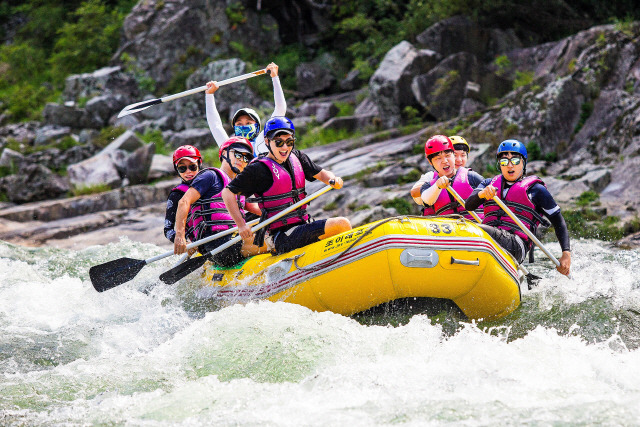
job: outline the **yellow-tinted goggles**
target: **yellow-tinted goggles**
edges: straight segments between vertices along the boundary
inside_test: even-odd
[[[500,158],[498,162],[500,166],[508,166],[508,165],[510,161],[512,165],[519,165],[522,160],[522,158],[518,157],[514,157],[510,158]]]

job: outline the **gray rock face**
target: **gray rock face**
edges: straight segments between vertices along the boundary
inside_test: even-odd
[[[465,93],[465,89],[468,81],[477,81],[479,73],[476,57],[471,53],[461,52],[449,56],[427,73],[415,77],[412,82],[411,88],[416,99],[430,114],[438,120],[443,120],[457,116],[460,110]]]
[[[498,55],[523,46],[513,30],[505,31],[497,29],[486,29],[466,17],[456,16],[438,22],[427,29],[416,37],[417,42],[423,47],[437,52],[446,57],[457,52],[467,52],[473,54],[482,60],[491,60]]]
[[[133,60],[138,67],[146,71],[157,83],[157,87],[165,87],[178,72],[200,66],[205,59],[230,53],[229,44],[231,40],[241,44],[249,50],[267,52],[275,51],[279,48],[278,23],[269,15],[258,15],[254,8],[246,7],[241,2],[235,3],[242,8],[239,14],[242,22],[230,22],[226,12],[227,8],[231,6],[224,0],[151,0],[138,3],[123,23],[124,42],[116,57],[126,52]]]
[[[170,137],[169,142],[170,146],[175,149],[183,145],[192,145],[200,149],[211,147],[217,145],[209,129],[195,128],[197,129],[188,129],[174,134]]]
[[[335,81],[335,77],[327,71],[326,67],[316,63],[301,63],[296,68],[297,89],[301,97],[305,98],[324,92],[330,88]]]
[[[50,199],[60,197],[69,191],[69,186],[65,179],[55,174],[47,168],[38,164],[29,163],[21,167],[19,174],[8,176],[0,179],[0,191],[6,194],[10,201],[16,203],[23,203]]]
[[[414,77],[427,72],[437,64],[441,56],[433,51],[416,49],[408,41],[403,41],[390,50],[385,56],[382,62],[370,80],[371,97],[378,107],[381,115],[383,125],[389,128],[400,123],[402,109],[408,106],[419,106],[411,89],[411,84]]]
[[[102,126],[106,126],[113,115],[121,111],[128,103],[126,98],[120,94],[108,94],[95,97],[88,101],[85,107],[86,113],[93,117],[96,122],[102,124]]]
[[[45,123],[53,125],[64,126],[78,129],[79,128],[91,128],[98,129],[102,128],[104,123],[96,119],[85,110],[80,108],[52,103],[47,103],[43,111],[43,118]]]
[[[128,179],[130,185],[142,184],[146,182],[155,151],[155,144],[147,144],[147,145],[140,147],[127,157],[126,162],[125,178]]]
[[[132,102],[140,96],[137,82],[133,76],[127,73],[123,72],[120,66],[102,68],[91,73],[72,75],[66,78],[63,94],[64,100],[77,102],[81,98],[90,99],[95,97],[109,94],[114,95],[119,95],[125,99],[125,104]]]
[[[166,177],[174,176],[175,172],[171,156],[167,156],[158,154],[153,154],[152,159],[148,175],[148,180],[154,180]]]
[[[143,141],[132,131],[128,130],[123,133],[102,150],[101,154],[104,154],[114,152],[118,150],[123,150],[128,152],[132,152],[136,150],[144,145]]]
[[[62,138],[71,134],[71,128],[67,126],[46,125],[38,129],[36,132],[34,143],[36,146],[41,145],[46,145],[51,143]]]
[[[120,187],[122,180],[110,153],[101,153],[95,156],[78,163],[71,165],[67,168],[68,177],[71,184],[77,188],[98,186],[99,185],[107,185],[112,188]]]
[[[316,121],[319,123],[323,123],[333,117],[337,114],[339,110],[333,102],[304,102],[299,108],[298,114],[302,116],[314,116]]]
[[[25,158],[22,154],[9,148],[5,148],[0,156],[0,167],[10,169],[14,168],[19,167]]]

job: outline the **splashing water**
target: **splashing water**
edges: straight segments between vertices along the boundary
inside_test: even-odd
[[[0,242],[0,425],[84,425],[88,424],[165,425],[383,425],[592,424],[636,424],[640,413],[640,251],[615,250],[598,241],[575,241],[573,252],[573,282],[557,274],[541,256],[531,270],[544,278],[533,291],[524,291],[522,306],[501,321],[472,323],[450,318],[434,320],[422,315],[364,321],[284,303],[259,302],[211,311],[213,306],[196,298],[202,282],[195,274],[170,287],[156,279],[176,260],[163,260],[143,268],[134,280],[101,294],[94,290],[88,278],[88,267],[124,256],[143,259],[162,252],[158,247],[126,241],[79,251],[22,248]],[[559,253],[559,248],[549,245],[552,252]]]

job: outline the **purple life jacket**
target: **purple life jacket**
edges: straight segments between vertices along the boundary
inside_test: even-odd
[[[219,193],[207,199],[199,198],[191,207],[189,211],[186,223],[186,234],[192,242],[204,237],[203,232],[207,229],[211,231],[208,235],[235,227],[235,223],[228,211],[221,195],[222,189]],[[223,181],[223,190],[231,180],[226,173],[219,169],[215,168],[205,168],[198,173],[198,175],[206,170],[210,170],[217,174]],[[238,204],[241,212],[244,212],[245,196],[237,196]]]
[[[475,220],[455,199],[445,188],[440,193],[433,206],[426,206],[423,212],[423,216],[434,215],[444,215],[459,214],[470,220]],[[470,196],[474,189],[469,183],[468,176],[469,168],[462,167],[458,169],[454,178],[452,188],[465,200]],[[433,186],[440,177],[435,173],[433,178],[429,185]],[[476,212],[482,221],[484,215],[482,212]]]
[[[261,194],[256,194],[259,208],[263,211],[263,218],[267,219],[272,217],[306,197],[305,188],[305,175],[301,164],[298,158],[292,153],[287,161],[290,161],[294,175],[293,178],[284,166],[269,157],[262,157],[257,160],[261,162],[267,166],[271,172],[273,180],[273,185],[265,192]],[[309,216],[306,210],[306,204],[291,212],[268,226],[268,230],[274,230],[289,225],[308,222]]]
[[[492,179],[490,184],[498,189],[497,197],[503,200],[505,204],[526,227],[535,235],[540,224],[549,224],[535,209],[535,206],[528,197],[527,190],[532,186],[537,183],[545,185],[543,181],[536,176],[529,176],[515,183],[508,189],[505,197],[503,197],[503,192],[505,183],[502,174]],[[483,224],[490,225],[502,229],[508,230],[519,236],[530,247],[534,244],[531,240],[509,216],[492,200],[488,200],[484,202],[484,217]]]

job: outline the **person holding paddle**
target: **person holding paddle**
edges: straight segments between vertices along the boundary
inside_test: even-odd
[[[307,155],[295,149],[295,130],[292,121],[285,117],[273,117],[265,125],[264,131],[266,144],[269,154],[254,161],[223,190],[222,196],[231,216],[237,225],[240,235],[245,239],[253,236],[234,200],[239,196],[247,196],[255,195],[262,213],[262,221],[270,218],[297,202],[306,198],[305,180],[313,181],[317,179],[336,189],[340,189],[343,185],[342,179],[316,165]],[[351,224],[347,218],[337,217],[324,220],[311,221],[304,205],[268,226],[266,233],[257,233],[254,243],[261,246],[264,239],[270,251],[275,254],[285,253],[351,229]]]
[[[445,189],[450,186],[464,198],[470,195],[475,188],[485,179],[480,175],[464,167],[456,165],[455,147],[451,139],[443,135],[435,135],[427,140],[425,144],[425,154],[429,163],[435,170],[434,176],[428,181],[423,184],[420,190],[420,198],[424,205],[423,215],[442,215],[459,214],[472,221],[474,219],[460,203]]]
[[[222,143],[219,154],[222,163],[220,168],[209,168],[201,169],[202,158],[196,148],[193,156],[186,151],[178,149],[174,155],[175,166],[184,182],[179,186],[185,192],[178,202],[173,236],[175,255],[186,252],[186,237],[193,242],[233,227],[234,223],[225,206],[221,196],[222,190],[236,175],[242,171],[253,157],[253,146],[244,138],[235,136]],[[226,267],[235,265],[246,257],[265,251],[254,245],[248,238],[213,256],[213,263]],[[199,247],[201,253],[206,254],[231,239],[230,235],[209,242]],[[255,203],[245,203],[244,197],[238,197],[235,203],[242,216],[245,209],[259,214],[260,210]],[[167,224],[165,224],[165,235],[170,238],[167,234]]]
[[[523,143],[517,140],[505,140],[498,146],[497,159],[501,175],[484,180],[471,194],[465,202],[467,209],[476,209],[483,203],[484,218],[481,227],[521,264],[527,253],[532,249],[534,242],[506,212],[494,201],[494,197],[502,201],[520,222],[534,235],[541,224],[550,224],[554,226],[556,236],[562,249],[562,255],[556,268],[562,274],[570,276],[571,256],[569,234],[566,224],[559,207],[540,178],[536,176],[526,176],[527,150]]]
[[[468,155],[470,151],[470,147],[465,138],[456,135],[449,138],[453,144],[454,149],[455,167],[457,169],[466,166],[468,159]],[[436,172],[432,170],[422,175],[419,180],[415,183],[410,191],[412,197],[417,204],[424,207],[424,202],[421,197],[422,189],[424,184],[431,181],[435,177]]]
[[[247,138],[254,145],[254,156],[257,157],[263,153],[267,153],[268,150],[264,142],[264,136],[260,131],[261,126],[260,119],[256,111],[250,108],[245,107],[240,109],[235,112],[232,118],[231,123],[235,135]],[[216,107],[213,94],[219,89],[217,82],[211,81],[206,84],[207,88],[205,92],[206,117],[212,134],[216,142],[219,146],[228,139],[226,132],[223,127],[221,119]],[[266,68],[270,73],[273,83],[275,107],[271,117],[282,116],[286,114],[287,105],[278,75],[278,66],[272,62]]]

